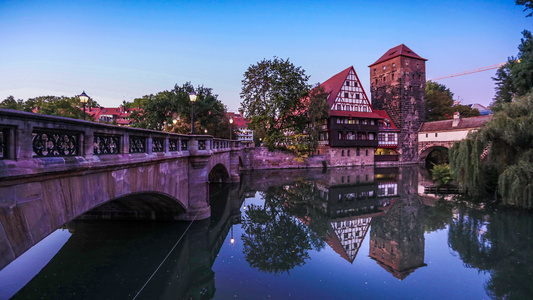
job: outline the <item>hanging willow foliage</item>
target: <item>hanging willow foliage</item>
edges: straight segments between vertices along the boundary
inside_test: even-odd
[[[503,204],[529,208],[533,208],[533,93],[517,98],[513,102],[505,104],[481,130],[470,134],[467,139],[455,144],[450,150],[450,166],[461,186],[471,194],[478,196],[491,191],[491,187],[496,187]],[[487,149],[489,153],[484,153]]]

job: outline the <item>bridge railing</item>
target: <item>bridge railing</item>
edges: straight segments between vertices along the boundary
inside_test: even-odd
[[[118,163],[116,159],[134,161],[160,159],[193,155],[210,155],[214,152],[230,151],[235,147],[239,147],[238,142],[221,139],[215,139],[211,136],[201,135],[184,135],[137,128],[125,127],[67,118],[51,116],[5,109],[0,109],[0,178],[10,176],[23,175],[37,172],[28,169],[40,169],[44,172],[52,165],[56,166],[70,164],[79,167],[83,165],[87,167]]]

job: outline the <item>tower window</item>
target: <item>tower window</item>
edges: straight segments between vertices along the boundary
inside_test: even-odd
[[[374,72],[375,75],[377,71],[375,67]]]
[[[385,71],[386,70],[386,66],[383,66],[383,71]]]
[[[395,67],[395,63],[394,64],[393,62],[392,67]]]

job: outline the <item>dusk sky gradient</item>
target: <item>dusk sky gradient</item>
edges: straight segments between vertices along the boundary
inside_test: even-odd
[[[301,66],[310,77],[310,83],[322,82],[353,64],[369,98],[369,66],[389,49],[403,43],[427,61],[426,65],[427,79],[504,62],[511,56],[516,56],[523,29],[532,30],[533,18],[527,18],[522,6],[516,6],[514,0],[502,1],[159,1],[0,1],[0,102],[12,94],[17,100],[46,95],[73,96],[84,91],[102,106],[119,106],[123,101],[166,90],[189,81],[194,85],[209,86],[230,111],[236,111],[240,105],[241,80],[247,68],[264,58],[288,58],[297,66]],[[494,96],[494,70],[441,80],[463,104],[480,103],[488,106]]]

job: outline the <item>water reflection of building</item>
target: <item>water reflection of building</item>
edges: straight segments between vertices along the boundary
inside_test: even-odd
[[[419,197],[416,192],[417,184],[412,182],[413,177],[402,173],[398,185],[400,192],[400,196],[390,208],[386,214],[373,219],[370,237],[370,245],[369,256],[373,259],[382,267],[398,279],[403,280],[410,274],[420,267],[425,266],[424,259],[424,226],[422,214],[423,210],[423,205]]]
[[[341,174],[337,176],[332,176],[328,183],[334,183],[330,185],[323,182],[319,186],[322,197],[327,205],[326,209],[327,214],[330,218],[329,223],[328,234],[325,240],[331,248],[346,260],[352,263],[356,257],[361,245],[367,234],[374,217],[383,216],[395,201],[394,197],[398,190],[393,178],[389,178],[385,181],[375,181],[373,173],[370,177],[368,174],[346,175]],[[355,177],[355,182],[350,180]]]

